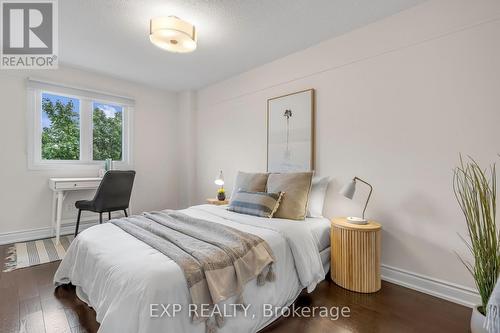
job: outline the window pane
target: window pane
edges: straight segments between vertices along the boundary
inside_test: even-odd
[[[80,156],[80,103],[79,99],[45,93],[42,93],[42,146],[41,148],[43,160],[79,160]]]
[[[97,160],[101,161],[109,158],[116,161],[122,161],[122,128],[123,108],[119,106],[94,102],[93,107],[93,160]]]

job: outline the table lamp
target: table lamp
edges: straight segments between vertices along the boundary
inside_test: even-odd
[[[214,183],[217,185],[221,186],[219,190],[218,189],[217,197],[219,201],[224,201],[225,199],[225,191],[223,185],[224,187],[225,181],[224,183],[223,171],[221,170],[218,177],[215,179]]]
[[[347,221],[354,224],[367,224],[368,222],[365,218],[365,212],[373,190],[373,187],[367,182],[357,177],[354,177],[351,182],[350,182],[345,185],[344,186],[339,193],[349,199],[352,199],[356,190],[356,185],[357,181],[359,181],[369,186],[370,187],[370,191],[367,198],[362,214],[362,218],[356,217],[347,217]]]

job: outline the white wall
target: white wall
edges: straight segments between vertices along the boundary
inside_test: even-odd
[[[266,169],[266,99],[307,88],[316,88],[316,157],[317,174],[334,176],[327,200],[326,216],[359,215],[363,192],[354,203],[336,194],[340,186],[356,175],[374,184],[374,197],[366,213],[383,224],[382,264],[436,279],[473,288],[473,282],[453,251],[465,254],[465,248],[456,232],[465,233],[464,223],[452,191],[452,169],[457,164],[459,153],[470,154],[485,165],[498,160],[500,136],[500,2],[492,0],[437,0],[430,1],[394,16],[278,60],[199,91],[197,100],[196,177],[197,187],[193,201],[200,202],[217,191],[213,181],[218,169],[223,168],[230,189],[237,170],[257,171]]]
[[[31,76],[49,81],[75,86],[94,89],[132,97],[136,102],[134,113],[133,140],[134,168],[137,172],[131,202],[134,213],[157,209],[174,208],[178,206],[178,194],[176,147],[177,137],[177,100],[175,94],[72,68],[63,67],[58,70],[40,70],[35,72],[19,71],[0,71],[1,126],[0,135],[0,209],[0,239],[9,239],[9,234],[25,230],[44,229],[51,225],[51,206],[52,194],[48,187],[48,177],[97,176],[97,169],[84,171],[62,170],[28,171],[27,167],[26,130],[26,77]],[[76,211],[68,206],[78,198],[92,198],[93,192],[71,194],[66,200],[63,217],[68,222],[75,222]],[[95,218],[95,214],[86,214],[87,217]]]
[[[196,164],[196,93],[193,91],[184,91],[177,94],[178,108],[178,122],[177,126],[178,138],[177,142],[178,154],[179,171],[177,175],[180,184],[179,191],[179,208],[185,208],[194,204],[193,198],[196,188],[195,184]]]

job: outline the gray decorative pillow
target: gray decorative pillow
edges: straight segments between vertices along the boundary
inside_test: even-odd
[[[267,173],[251,173],[243,172],[239,171],[236,178],[231,196],[231,200],[234,195],[240,190],[254,192],[266,192],[266,187],[267,181],[269,174]]]
[[[271,218],[278,208],[283,193],[252,192],[240,190],[234,194],[228,208],[229,211],[250,215]]]
[[[308,199],[311,187],[313,172],[300,172],[296,173],[290,173],[270,174],[267,183],[267,191],[276,193],[279,192],[284,192],[283,197],[274,217],[297,220],[304,220],[306,216]]]

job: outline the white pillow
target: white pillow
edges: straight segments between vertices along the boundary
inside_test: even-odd
[[[323,208],[327,190],[330,179],[329,177],[313,177],[312,182],[311,190],[309,195],[308,204],[307,217],[323,217]]]

